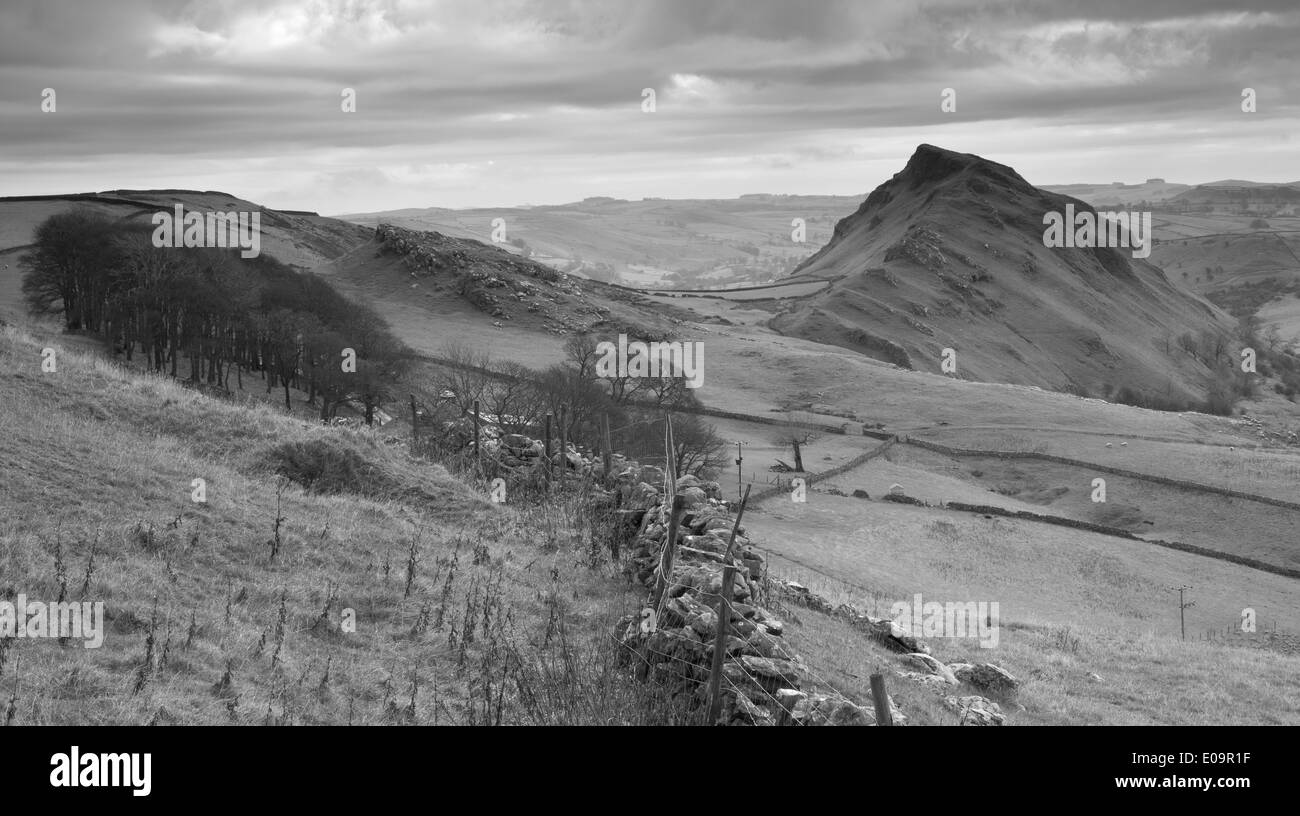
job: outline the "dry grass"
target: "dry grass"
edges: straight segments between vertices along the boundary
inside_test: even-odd
[[[527,506],[496,506],[437,466],[409,458],[403,446],[386,446],[369,433],[311,426],[268,409],[214,402],[160,378],[127,373],[75,352],[60,353],[57,374],[40,372],[40,348],[60,342],[5,328],[0,339],[0,377],[8,409],[0,419],[0,577],[0,598],[56,599],[64,588],[72,600],[104,601],[107,633],[101,649],[28,638],[6,641],[0,668],[0,704],[16,724],[185,724],[668,722],[685,715],[619,670],[609,627],[639,602],[594,542],[604,534],[584,499],[568,494]],[[287,443],[312,443],[350,452],[386,489],[313,492],[278,479],[271,451]],[[206,481],[206,503],[190,501],[195,478]]]

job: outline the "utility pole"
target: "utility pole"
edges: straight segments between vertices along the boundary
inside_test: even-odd
[[[742,467],[743,457],[741,453],[742,442],[737,442],[737,456],[735,463],[738,469],[737,477],[738,483],[738,497],[741,493],[743,480],[742,475]]]
[[[1186,640],[1185,625],[1185,610],[1193,606],[1195,602],[1193,601],[1184,602],[1184,592],[1193,588],[1187,585],[1183,585],[1178,587],[1169,587],[1169,591],[1179,591],[1180,624],[1182,639]]]

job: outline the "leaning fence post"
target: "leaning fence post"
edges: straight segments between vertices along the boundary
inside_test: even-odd
[[[729,564],[723,566],[722,584],[717,613],[718,620],[715,634],[714,651],[710,677],[710,694],[709,725],[717,725],[721,712],[721,681],[726,649],[726,642],[730,627],[731,601],[732,589],[737,568]]]
[[[746,487],[739,507],[727,549],[724,556],[723,564],[730,564],[736,536],[740,528],[740,523],[748,500],[752,483]]]
[[[474,443],[478,470],[480,477],[483,472],[483,467],[481,451],[481,434],[480,405],[479,400],[474,400],[473,405],[474,437]]]
[[[677,535],[677,531],[685,506],[685,497],[681,495],[673,496],[668,531],[664,548],[661,555],[660,564],[660,572],[656,580],[653,594],[652,607],[658,611],[663,596],[671,579]]]
[[[545,432],[544,455],[544,461],[547,473],[549,478],[551,472],[551,451],[552,429],[552,422],[553,416],[550,412],[545,415]]]
[[[607,479],[610,475],[611,467],[612,449],[608,413],[602,415],[603,447],[603,460],[604,474]]]
[[[870,677],[870,685],[874,701],[877,726],[892,726],[892,715],[885,687],[883,674],[873,673]]]

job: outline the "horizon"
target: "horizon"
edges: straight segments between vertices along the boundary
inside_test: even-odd
[[[684,202],[701,201],[737,201],[747,197],[773,197],[810,198],[827,197],[865,199],[872,190],[855,193],[815,193],[750,192],[721,198],[705,198],[662,196],[644,196],[633,198],[593,195],[582,199],[552,202],[453,207],[436,205],[397,207],[369,211],[325,212],[313,207],[280,207],[223,189],[151,188],[106,188],[108,189],[57,193],[24,193],[0,196],[0,200],[31,197],[50,198],[85,195],[100,195],[113,192],[156,193],[166,190],[203,194],[216,193],[259,204],[268,209],[280,211],[293,210],[314,212],[323,217],[339,219],[352,216],[407,210],[441,210],[453,212],[489,209],[528,209],[573,206],[592,200],[606,199],[614,202],[635,203],[650,201]],[[1255,184],[1283,186],[1297,186],[1298,181],[1263,181],[1230,177],[1203,182],[1186,182],[1153,175],[1168,184],[1180,184],[1192,188],[1240,182]],[[1076,186],[1105,186],[1116,183],[1129,187],[1143,186],[1148,180],[1138,182],[1069,182],[1032,185],[1041,188]]]

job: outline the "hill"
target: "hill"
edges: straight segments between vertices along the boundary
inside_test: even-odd
[[[1113,207],[1130,206],[1144,201],[1150,203],[1168,200],[1189,189],[1189,184],[1170,183],[1155,178],[1139,184],[1126,184],[1119,182],[1108,184],[1089,184],[1085,183],[1058,185],[1042,185],[1041,189],[1051,192],[1076,198],[1098,207]]]
[[[957,350],[957,376],[1099,394],[1122,387],[1179,398],[1200,398],[1210,379],[1208,370],[1164,342],[1185,332],[1224,336],[1233,323],[1226,314],[1172,284],[1160,270],[1124,249],[1044,247],[1044,212],[1096,211],[1081,201],[1034,188],[1010,168],[973,156],[921,145],[901,172],[875,190],[852,215],[837,223],[832,240],[797,270],[801,274],[833,279],[832,287],[795,303],[772,321],[778,331],[848,348],[907,367],[939,372],[943,348]]]
[[[1211,185],[1201,185],[1175,195],[1162,205],[1166,208],[1191,212],[1226,212],[1267,217],[1277,215],[1296,215],[1296,207],[1300,202],[1300,186],[1221,182]]]

